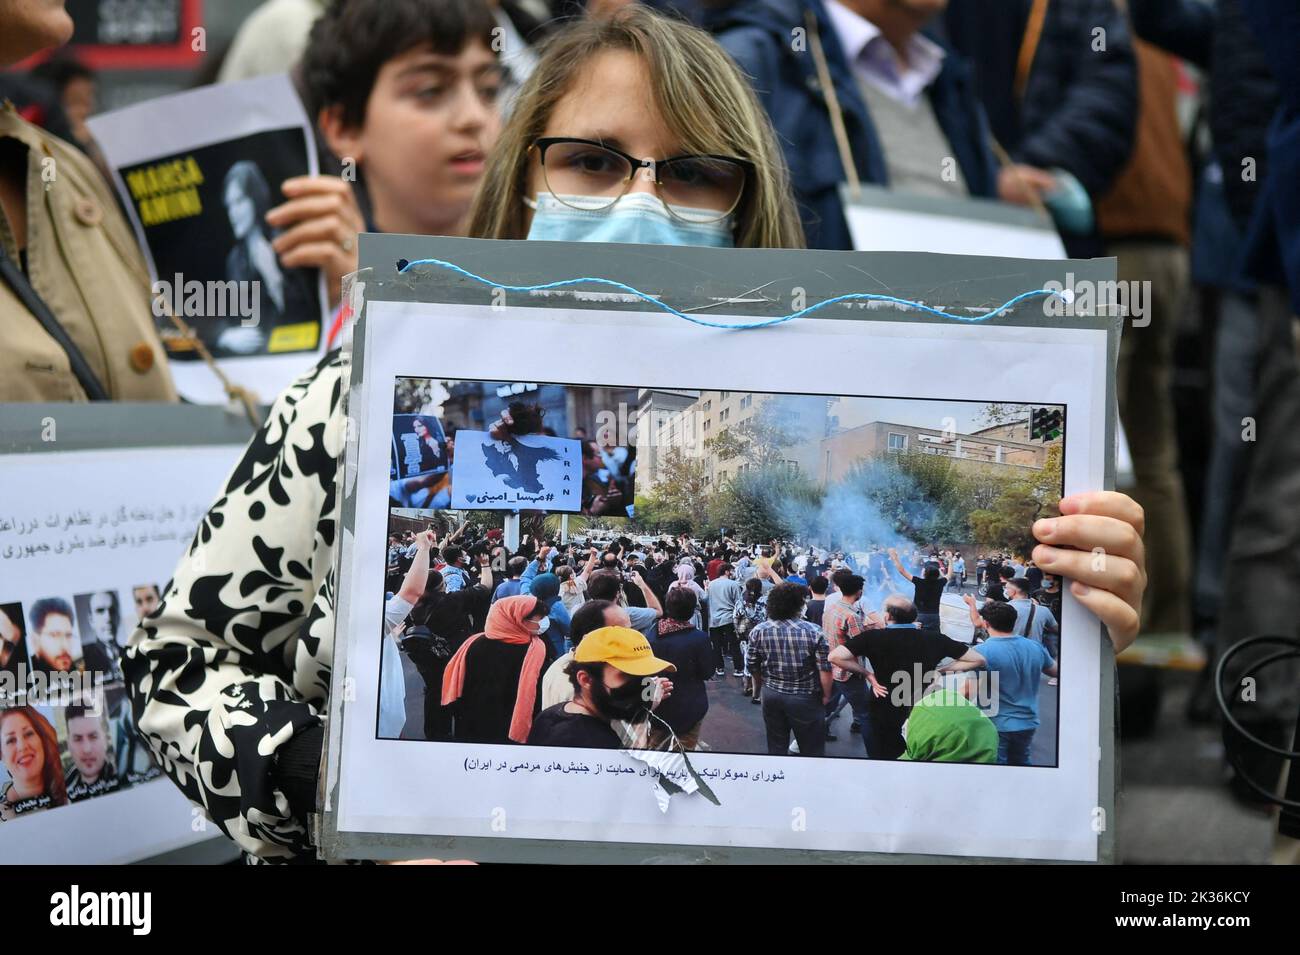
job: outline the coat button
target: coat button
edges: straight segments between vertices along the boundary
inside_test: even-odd
[[[82,225],[89,227],[97,226],[102,221],[103,215],[99,205],[93,200],[86,197],[77,199],[74,210],[75,214]]]
[[[155,361],[154,348],[147,342],[142,341],[132,347],[129,354],[129,359],[132,369],[141,374],[147,373],[153,368]]]

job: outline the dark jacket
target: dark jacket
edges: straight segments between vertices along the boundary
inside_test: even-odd
[[[676,671],[668,675],[673,684],[673,692],[655,711],[657,716],[672,727],[675,733],[680,734],[690,730],[703,719],[710,707],[705,683],[714,674],[714,656],[709,635],[700,629],[692,628],[656,637],[652,644],[653,655],[676,665]]]
[[[1213,31],[1217,13],[1216,6],[1223,7],[1222,0],[1211,3],[1200,0],[1129,0],[1128,11],[1134,32],[1141,38],[1203,69],[1209,69],[1213,46]]]
[[[1113,0],[1073,0],[1049,3],[1039,42],[1027,79],[1022,101],[1013,103],[1015,67],[1033,0],[952,0],[944,20],[952,46],[972,61],[980,94],[999,142],[1016,161],[1044,168],[1060,167],[1072,173],[1095,200],[1106,191],[1128,160],[1136,128],[1138,93],[1136,66],[1128,25]],[[1105,50],[1094,50],[1094,30],[1104,29]]]
[[[1214,155],[1223,171],[1223,189],[1235,226],[1244,232],[1249,226],[1266,176],[1268,127],[1278,105],[1278,87],[1268,63],[1243,14],[1241,0],[1217,0],[1212,6],[1200,0],[1130,0],[1129,8],[1134,30],[1141,38],[1209,71],[1209,119]],[[1254,177],[1242,176],[1245,159],[1253,163]]]
[[[1300,9],[1293,0],[1241,0],[1241,7],[1275,76],[1280,103],[1268,135],[1269,169],[1248,239],[1248,256],[1251,274],[1262,281],[1276,282],[1288,288],[1292,310],[1300,315],[1300,56]]]
[[[885,160],[877,132],[821,0],[744,0],[720,14],[713,24],[718,40],[749,76],[774,125],[789,166],[794,191],[810,248],[851,249],[852,245],[838,190],[845,177],[831,125],[829,109],[818,83],[809,39],[804,50],[793,50],[791,30],[805,26],[805,10],[812,9],[840,106],[858,174],[862,182],[889,185]],[[995,165],[987,140],[987,125],[964,61],[950,51],[940,75],[927,91],[937,118],[973,196],[993,196],[996,184]]]
[[[462,695],[452,706],[455,718],[455,741],[473,743],[512,744],[509,735],[522,669],[529,644],[516,644],[484,638],[471,645],[465,657],[465,674]],[[539,671],[535,695],[534,715],[541,711],[541,677],[555,658],[549,644],[543,641],[546,647],[545,660]]]

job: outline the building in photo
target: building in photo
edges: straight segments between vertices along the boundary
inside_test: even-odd
[[[729,429],[739,429],[762,413],[779,413],[784,427],[796,438],[781,450],[782,460],[790,470],[817,476],[820,459],[820,444],[832,422],[828,412],[832,399],[824,396],[767,394],[744,391],[714,391],[643,392],[641,422],[650,424],[645,440],[654,435],[654,450],[660,462],[670,448],[702,459],[710,485],[720,485],[752,466],[753,462],[739,456],[726,456],[708,445],[710,441]],[[683,399],[693,394],[697,397],[674,413]],[[652,476],[646,486],[651,486],[656,478]]]
[[[1060,438],[1047,442],[1028,440],[1030,422],[1026,419],[976,430],[970,433],[961,433],[892,422],[874,421],[836,432],[821,441],[822,461],[818,477],[823,484],[833,483],[844,478],[859,461],[882,454],[915,451],[949,458],[960,468],[993,468],[1011,475],[1018,471],[1039,471],[1045,466],[1049,447],[1061,442]]]
[[[693,390],[642,389],[638,392],[636,408],[636,441],[639,472],[638,478],[642,488],[650,488],[660,479],[663,459],[669,448],[698,450],[700,417],[694,407],[701,392]]]

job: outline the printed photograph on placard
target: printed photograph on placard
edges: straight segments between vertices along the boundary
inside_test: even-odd
[[[317,274],[314,270],[282,268],[271,245],[278,233],[265,223],[266,213],[286,201],[280,187],[284,180],[309,173],[307,141],[302,128],[264,131],[118,169],[142,227],[157,276],[156,290],[167,308],[187,322],[216,359],[313,351],[319,346],[323,317]],[[171,360],[200,360],[197,350],[179,332],[163,311],[157,321]]]
[[[74,611],[77,617],[85,672],[102,674],[106,684],[122,680],[120,661],[133,628],[132,621],[123,614],[123,602],[116,590],[101,590],[74,596]]]
[[[83,648],[77,625],[77,618],[71,601],[63,596],[40,597],[25,604],[28,616],[28,648],[31,670],[49,674],[69,674],[85,669]]]
[[[158,609],[161,602],[161,594],[159,586],[153,583],[134,585],[131,589],[132,600],[134,607],[134,621],[137,626]]]
[[[16,602],[0,604],[0,672],[13,677],[16,686],[21,667],[24,672],[28,670],[30,666],[25,636],[26,625],[22,605]],[[7,695],[4,688],[0,686],[0,697]]]
[[[1033,565],[1033,522],[1056,513],[1063,490],[1066,408],[1058,404],[403,378],[396,379],[384,590],[377,726],[378,738],[567,747],[677,749],[761,755],[1057,766],[1062,582]]]
[[[0,820],[8,820],[36,810],[54,808],[125,790],[133,783],[146,781],[160,774],[150,758],[147,762],[139,755],[141,744],[122,714],[128,706],[123,688],[119,686],[52,694],[38,701],[31,694],[0,707]]]
[[[588,517],[629,519],[634,516],[636,445],[627,443],[627,410],[635,405],[636,389],[526,382],[401,378],[396,382],[390,467],[390,505],[398,508],[515,511],[580,514]],[[620,430],[617,417],[621,408],[624,424]]]
[[[137,732],[132,710],[124,688],[119,686],[106,688],[104,706],[109,725],[118,776],[124,785],[136,785],[159,777],[162,773],[151,752]]]
[[[23,704],[0,707],[0,823],[10,822],[29,814],[69,804],[61,747],[53,707]]]
[[[128,783],[118,771],[116,758],[114,733],[106,707],[97,704],[91,698],[56,709],[64,755],[65,784],[69,800],[76,802],[128,788]]]

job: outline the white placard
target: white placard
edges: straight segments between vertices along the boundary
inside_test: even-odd
[[[338,833],[380,833],[939,854],[1092,861],[1098,859],[1099,622],[1065,592],[1061,657],[1069,663],[1060,683],[1056,766],[1019,767],[697,752],[690,757],[722,802],[721,809],[699,796],[675,797],[662,813],[642,764],[617,751],[376,739],[375,720],[380,666],[378,632],[383,613],[393,381],[403,376],[511,381],[551,380],[574,384],[853,396],[1065,406],[1064,494],[1102,488],[1105,468],[1107,338],[1100,330],[807,319],[748,334],[697,328],[665,314],[585,310],[370,302],[364,326],[365,404],[353,409],[358,433],[355,527],[345,536],[337,642],[355,699],[340,711],[340,694],[332,696],[331,716],[342,719],[340,759],[329,765]],[[431,338],[459,343],[454,353],[440,355],[420,346]]]
[[[855,251],[902,251],[978,255],[996,254],[1003,257],[1051,260],[1065,259],[1066,252],[1059,235],[1049,222],[1040,221],[1030,211],[983,199],[959,199],[941,200],[928,197],[911,197],[898,193],[880,194],[880,190],[864,187],[860,198],[854,202],[845,197],[844,209]]]
[[[37,652],[32,613],[71,611],[71,654],[79,664],[117,658],[137,623],[137,600],[148,601],[152,587],[165,587],[217,490],[216,481],[233,467],[241,446],[212,446],[6,455],[0,462],[0,611],[24,630],[28,670]],[[118,664],[113,661],[103,679],[85,681],[104,693],[109,758],[117,770],[118,788],[84,799],[20,814],[0,824],[0,859],[8,863],[98,864],[131,862],[213,838],[219,832],[154,765],[142,740],[129,749],[128,703]],[[69,773],[77,767],[61,706],[40,704],[35,709],[57,732],[59,755]],[[16,662],[12,659],[0,675],[2,693],[17,681]],[[97,607],[110,609],[102,624],[92,617]],[[11,779],[0,762],[0,791]],[[18,700],[0,700],[0,715]]]

